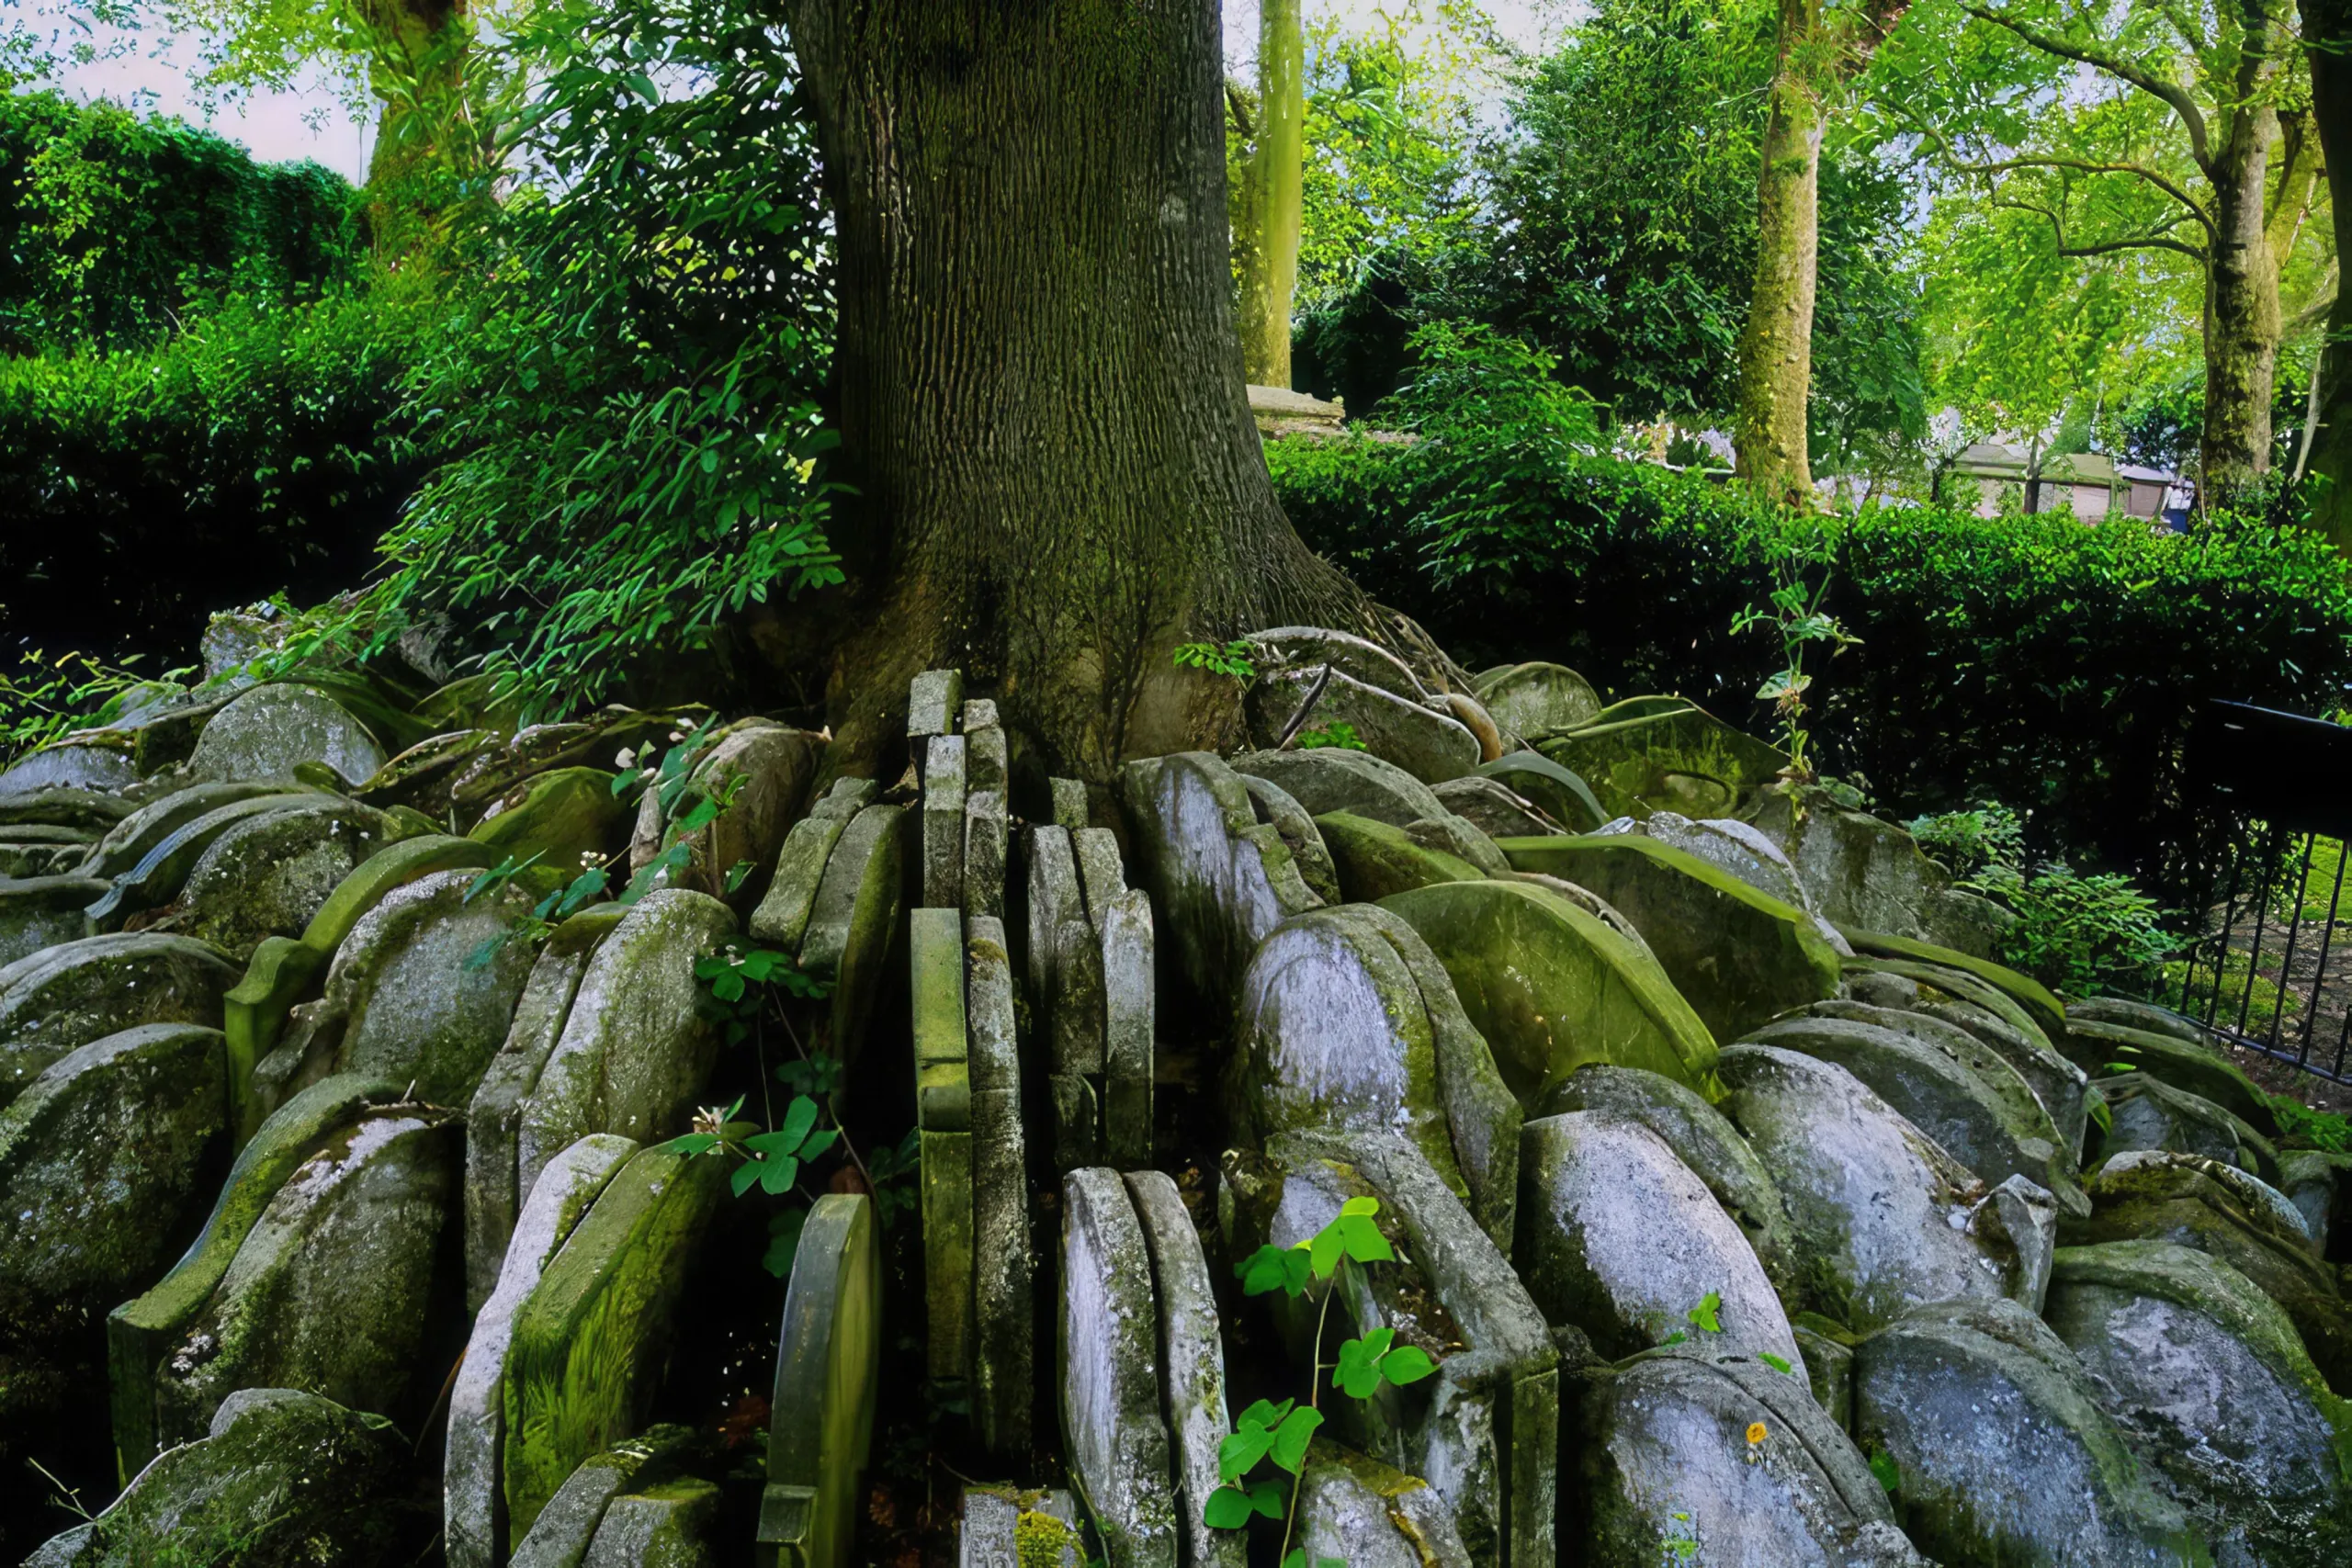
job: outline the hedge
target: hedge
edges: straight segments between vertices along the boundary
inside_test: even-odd
[[[143,119],[109,104],[78,105],[53,93],[0,94],[0,353],[73,345],[134,346],[158,341],[207,302],[232,295],[283,300],[311,298],[354,279],[367,254],[361,195],[338,175],[314,164],[264,164],[232,141],[172,119]]]
[[[417,338],[418,313],[383,294],[339,296],[309,307],[239,307],[198,321],[162,350],[0,358],[0,616],[12,638],[118,656],[143,650],[175,662],[192,648],[209,611],[286,589],[300,601],[326,597],[361,577],[416,477],[397,457],[401,389]]]
[[[1267,459],[1289,516],[1310,544],[1348,569],[1375,597],[1417,617],[1466,665],[1545,658],[1577,667],[1611,694],[1679,691],[1752,732],[1770,734],[1774,721],[1751,694],[1777,662],[1777,641],[1762,631],[1731,635],[1734,614],[1764,599],[1791,547],[1817,552],[1835,575],[1827,608],[1864,640],[1818,671],[1814,740],[1829,771],[1861,775],[1880,804],[1911,814],[1996,799],[2027,812],[2034,848],[2153,874],[2163,845],[2181,832],[2180,752],[2192,715],[2209,699],[2233,698],[2323,716],[2344,710],[2352,676],[2352,572],[2315,535],[2222,518],[2185,536],[2152,536],[2134,525],[2083,525],[2065,514],[1987,519],[1940,510],[1888,507],[1849,517],[1798,517],[1754,504],[1739,491],[1655,467],[1582,456],[1554,445],[1470,436],[1417,445],[1270,443]]]

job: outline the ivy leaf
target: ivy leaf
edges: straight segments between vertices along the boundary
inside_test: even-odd
[[[1333,1371],[1332,1383],[1351,1397],[1363,1400],[1377,1392],[1381,1382],[1380,1358],[1388,1351],[1394,1338],[1394,1330],[1385,1326],[1374,1329],[1360,1338],[1350,1339],[1341,1345]]]
[[[1794,1375],[1792,1364],[1785,1359],[1769,1351],[1758,1352],[1758,1359],[1770,1368],[1785,1375]]]
[[[838,1129],[824,1129],[812,1134],[802,1145],[799,1150],[799,1157],[805,1162],[812,1162],[831,1147],[840,1135]]]
[[[1272,1480],[1261,1482],[1248,1488],[1254,1509],[1268,1518],[1282,1519],[1284,1511],[1283,1492],[1279,1483]]]
[[[1877,1450],[1869,1455],[1869,1468],[1884,1491],[1891,1494],[1898,1490],[1903,1483],[1899,1465],[1893,1456],[1883,1450]]]
[[[1687,1319],[1707,1334],[1718,1334],[1722,1332],[1718,1315],[1721,1302],[1720,1292],[1710,1291],[1697,1305],[1686,1314]]]
[[[771,1156],[759,1162],[756,1168],[760,1172],[760,1184],[768,1194],[779,1196],[791,1190],[797,1179],[800,1162],[792,1156]]]
[[[729,1178],[733,1195],[740,1198],[760,1180],[764,1162],[746,1161],[736,1168]]]
[[[1209,1495],[1204,1511],[1204,1523],[1211,1529],[1230,1530],[1243,1528],[1257,1512],[1249,1493],[1229,1484],[1219,1486]]]
[[[1236,1268],[1237,1274],[1242,1279],[1245,1297],[1266,1294],[1278,1290],[1295,1297],[1302,1293],[1307,1282],[1308,1258],[1296,1249],[1283,1249],[1270,1244],[1263,1246]]]
[[[1391,1384],[1405,1385],[1420,1381],[1435,1371],[1436,1364],[1432,1359],[1418,1348],[1409,1345],[1396,1348],[1381,1359],[1380,1372]]]
[[[673,1138],[661,1147],[690,1158],[708,1153],[722,1141],[718,1135],[707,1134],[689,1134]]]
[[[1295,1408],[1285,1417],[1274,1434],[1272,1448],[1272,1458],[1277,1466],[1295,1475],[1301,1472],[1310,1441],[1325,1419],[1319,1410],[1308,1406]]]
[[[802,1095],[795,1099],[789,1105],[780,1131],[796,1147],[805,1139],[813,1126],[820,1110],[813,1099]]]

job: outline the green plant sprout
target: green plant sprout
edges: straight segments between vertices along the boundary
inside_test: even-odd
[[[1235,680],[1246,689],[1257,678],[1252,646],[1246,638],[1236,638],[1221,646],[1204,641],[1181,645],[1173,650],[1173,664],[1180,668],[1197,668]]]
[[[1308,1448],[1326,1417],[1318,1405],[1323,1374],[1331,1371],[1331,1387],[1355,1400],[1370,1399],[1385,1385],[1405,1385],[1423,1380],[1437,1369],[1433,1359],[1415,1346],[1396,1344],[1395,1329],[1384,1325],[1341,1344],[1335,1360],[1323,1359],[1323,1341],[1338,1269],[1344,1261],[1363,1266],[1394,1259],[1395,1253],[1373,1219],[1380,1206],[1374,1197],[1346,1200],[1338,1214],[1316,1235],[1286,1249],[1268,1244],[1236,1267],[1246,1296],[1281,1292],[1294,1300],[1304,1297],[1316,1283],[1324,1287],[1316,1322],[1306,1402],[1259,1400],[1243,1412],[1218,1449],[1220,1483],[1204,1501],[1204,1522],[1214,1529],[1239,1529],[1259,1517],[1283,1521],[1280,1568],[1308,1568],[1305,1548],[1291,1548]],[[1278,1477],[1250,1478],[1263,1461],[1291,1476],[1286,1501]],[[1339,1559],[1320,1558],[1314,1568],[1344,1568]]]
[[[1782,728],[1783,748],[1792,759],[1783,774],[1797,782],[1812,782],[1815,774],[1808,752],[1810,735],[1803,721],[1808,710],[1806,696],[1815,678],[1804,669],[1805,653],[1812,643],[1830,643],[1832,658],[1861,641],[1823,609],[1832,580],[1826,570],[1817,583],[1807,584],[1793,551],[1778,557],[1774,566],[1775,582],[1766,609],[1750,604],[1735,615],[1730,629],[1735,636],[1769,624],[1781,637],[1783,666],[1767,678],[1755,695],[1772,704]]]
[[[1363,751],[1368,749],[1352,726],[1343,721],[1334,721],[1324,727],[1302,729],[1295,739],[1299,750],[1335,749]]]

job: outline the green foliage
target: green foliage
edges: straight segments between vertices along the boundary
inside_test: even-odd
[[[2312,1149],[2337,1155],[2352,1155],[2352,1119],[2341,1112],[2317,1111],[2288,1096],[2273,1095],[2269,1100],[2280,1129],[2279,1144],[2286,1147]]]
[[[2017,865],[2024,858],[2023,820],[2013,811],[1995,802],[1982,802],[1966,809],[1917,818],[1905,825],[1922,851],[1941,862],[1956,877],[1970,877],[1992,864]]]
[[[1342,1344],[1334,1361],[1322,1360],[1323,1338],[1338,1271],[1345,1262],[1362,1266],[1394,1260],[1395,1253],[1377,1224],[1378,1199],[1351,1197],[1318,1233],[1284,1249],[1267,1243],[1236,1267],[1246,1296],[1281,1293],[1295,1302],[1323,1285],[1312,1343],[1316,1362],[1309,1378],[1308,1403],[1258,1401],[1243,1412],[1219,1447],[1220,1484],[1204,1502],[1204,1521],[1212,1529],[1237,1529],[1259,1517],[1284,1521],[1281,1561],[1285,1568],[1305,1568],[1306,1553],[1289,1546],[1309,1446],[1325,1418],[1319,1407],[1322,1373],[1331,1371],[1331,1387],[1357,1400],[1372,1398],[1383,1386],[1406,1386],[1435,1373],[1436,1362],[1417,1346],[1396,1344],[1396,1330],[1384,1325]],[[1293,1477],[1288,1501],[1275,1478],[1250,1479],[1262,1461]],[[1336,1559],[1320,1559],[1317,1568],[1342,1568]]]
[[[1332,749],[1358,750],[1368,750],[1351,725],[1343,721],[1335,721],[1328,726],[1303,729],[1295,738],[1299,750]]]
[[[1733,618],[1733,635],[1769,626],[1781,640],[1782,664],[1768,675],[1755,694],[1758,700],[1770,704],[1781,726],[1781,745],[1792,760],[1788,772],[1801,780],[1814,775],[1809,758],[1810,733],[1803,722],[1808,707],[1805,698],[1815,677],[1804,668],[1805,655],[1813,643],[1827,643],[1832,659],[1862,640],[1849,633],[1839,620],[1823,611],[1832,580],[1826,570],[1816,582],[1808,583],[1804,574],[1807,562],[1793,552],[1785,552],[1774,560],[1774,582],[1764,609],[1750,603]]]
[[[2007,904],[2019,917],[1998,939],[2000,959],[2065,993],[2086,997],[2109,992],[2147,997],[2160,987],[2165,965],[2180,943],[2162,928],[2162,909],[2126,876],[2118,874],[2079,874],[2063,861],[2053,861],[2027,872],[1996,863],[1978,874],[1974,885]]]
[[[2334,711],[2352,673],[2352,571],[2321,538],[2222,515],[2188,535],[2152,536],[2127,524],[2086,527],[2064,514],[1995,520],[1931,508],[1872,508],[1854,516],[1797,516],[1755,503],[1740,491],[1645,465],[1577,454],[1504,432],[1413,444],[1271,442],[1266,451],[1280,500],[1308,544],[1349,571],[1374,599],[1413,616],[1468,668],[1538,658],[1566,663],[1617,694],[1679,691],[1751,733],[1767,733],[1771,716],[1751,695],[1781,664],[1759,640],[1729,634],[1736,612],[1770,593],[1788,551],[1835,563],[1823,610],[1865,641],[1840,659],[1838,680],[1815,695],[1817,767],[1869,778],[1876,796],[1932,813],[1997,796],[2030,813],[2041,850],[2088,863],[2146,865],[2187,831],[2178,771],[2190,717],[2209,699],[2230,697],[2306,713]]]
[[[341,293],[305,307],[242,300],[190,321],[180,334],[157,350],[0,356],[0,625],[34,642],[103,651],[123,647],[176,659],[193,646],[210,611],[285,590],[321,600],[357,577],[411,483],[411,469],[391,453],[402,383],[423,325],[422,304],[410,288],[390,283],[365,294]]]
[[[1257,673],[1253,657],[1253,646],[1245,638],[1236,638],[1222,646],[1204,641],[1180,645],[1173,650],[1172,662],[1176,667],[1199,669],[1237,681],[1246,687],[1254,681]]]
[[[1558,360],[1551,352],[1483,323],[1434,321],[1417,330],[1409,343],[1418,363],[1411,378],[1383,405],[1386,419],[1429,436],[1442,437],[1507,430],[1520,442],[1555,443],[1577,452],[1590,452],[1600,440],[1599,413],[1589,396],[1557,380]]]
[[[0,768],[74,729],[104,726],[143,694],[159,689],[129,668],[140,659],[132,654],[123,666],[108,665],[85,653],[72,650],[53,660],[40,649],[21,649],[14,671],[0,666]],[[163,679],[169,682],[188,671],[168,671]]]
[[[1892,1494],[1899,1490],[1902,1481],[1899,1464],[1891,1454],[1882,1450],[1874,1450],[1869,1453],[1868,1463],[1871,1473],[1885,1493]]]
[[[360,280],[368,257],[359,196],[342,177],[314,164],[265,164],[224,138],[170,118],[141,118],[110,103],[76,104],[53,92],[0,93],[0,352],[150,346],[230,297],[280,304],[321,297]]]
[[[816,407],[830,350],[832,303],[815,156],[790,55],[767,10],[741,0],[703,7],[681,0],[567,1],[540,8],[496,44],[500,69],[536,84],[527,105],[504,133],[513,161],[545,174],[483,220],[458,313],[434,344],[412,389],[424,442],[451,458],[432,475],[387,545],[383,637],[414,616],[446,610],[497,640],[494,664],[537,711],[605,694],[659,657],[707,643],[723,618],[761,602],[842,581],[823,532],[829,494],[814,461],[831,443]]]

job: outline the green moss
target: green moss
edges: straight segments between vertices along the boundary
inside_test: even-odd
[[[1018,1515],[1015,1526],[1015,1541],[1019,1568],[1070,1568],[1073,1563],[1083,1561],[1084,1555],[1077,1532],[1061,1519],[1038,1510],[1023,1508]]]

